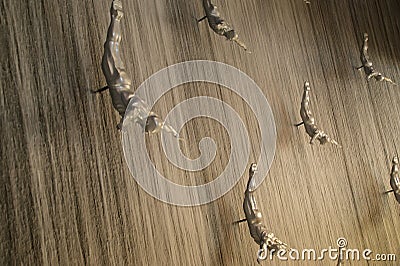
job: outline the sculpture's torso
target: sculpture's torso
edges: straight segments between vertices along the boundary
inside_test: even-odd
[[[252,192],[246,191],[245,193],[245,197],[243,205],[244,210],[250,233],[255,242],[259,245],[261,245],[265,240],[265,236],[267,235],[266,231],[266,227],[263,225],[262,220],[262,216],[261,212],[257,209],[256,202],[254,196],[253,197]]]
[[[229,25],[220,17],[220,13],[219,13],[214,5],[208,0],[203,0],[203,6],[207,16],[208,22],[213,31],[219,35],[224,36],[228,39],[232,40],[236,35],[230,25]]]
[[[396,199],[400,204],[400,178],[398,174],[399,169],[397,164],[393,165],[392,168],[390,182],[391,187],[393,190]]]

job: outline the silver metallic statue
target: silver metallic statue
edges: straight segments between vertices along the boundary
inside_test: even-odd
[[[269,250],[274,249],[276,252],[281,249],[288,249],[287,245],[275,237],[273,233],[268,233],[267,229],[263,223],[262,215],[260,211],[257,207],[256,201],[253,195],[256,187],[254,176],[257,170],[257,166],[254,162],[250,167],[249,172],[249,179],[245,193],[245,199],[244,197],[243,207],[245,214],[245,218],[234,223],[238,223],[247,221],[250,233],[255,242],[259,245],[261,250],[266,253],[268,249]],[[258,257],[257,261],[260,262]]]
[[[394,156],[393,160],[392,161],[392,167],[390,177],[390,183],[392,190],[390,190],[384,193],[389,193],[393,192],[397,201],[400,203],[400,183],[399,170],[399,166],[398,168],[399,161],[397,156]]]
[[[371,78],[375,78],[378,81],[386,81],[391,83],[395,85],[398,85],[390,79],[384,76],[380,73],[374,70],[373,66],[368,54],[368,34],[364,32],[364,40],[363,45],[361,49],[360,57],[362,64],[363,65],[357,68],[359,70],[364,69],[365,74],[367,75],[367,78],[368,82]]]
[[[315,119],[312,114],[310,110],[310,86],[309,82],[305,82],[304,86],[304,90],[301,104],[300,113],[303,122],[299,123],[294,126],[298,127],[304,125],[307,134],[311,137],[310,144],[313,144],[315,140],[319,141],[321,145],[325,144],[329,142],[338,146],[341,147],[335,140],[331,138],[323,131],[318,128],[315,122]]]
[[[163,120],[158,115],[151,111],[147,104],[139,97],[134,94],[134,89],[132,86],[132,82],[126,71],[125,66],[121,58],[120,48],[121,36],[121,24],[120,22],[123,16],[122,5],[121,1],[117,0],[113,0],[110,11],[111,21],[108,29],[106,42],[104,44],[104,52],[102,60],[102,70],[107,82],[107,86],[93,92],[95,93],[109,90],[114,108],[118,111],[121,117],[121,121],[117,126],[118,130],[122,128],[123,120],[124,115],[130,101],[133,101],[132,110],[128,110],[126,117],[131,121],[140,124],[146,133],[157,133],[162,130],[174,134],[175,137],[179,137],[178,133],[171,127],[165,124]]]
[[[217,10],[217,6],[213,5],[210,0],[203,0],[203,7],[206,14],[207,15],[197,21],[200,22],[207,18],[209,25],[213,31],[219,35],[227,37],[225,38],[236,43],[246,51],[250,53],[250,51],[248,51],[247,46],[240,40],[238,35],[233,28],[220,17],[220,13]]]

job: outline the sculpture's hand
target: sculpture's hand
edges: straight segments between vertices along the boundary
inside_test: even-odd
[[[390,79],[386,77],[385,77],[382,79],[394,85],[398,86],[399,85]]]
[[[165,124],[164,124],[162,128],[166,133],[172,133],[176,139],[177,138],[180,142],[181,141],[185,143],[185,139],[181,138],[174,128],[172,126]]]
[[[251,54],[251,50],[250,52],[244,42],[241,41],[237,35],[232,39],[232,40],[245,50],[246,52]]]
[[[329,138],[329,142],[339,147],[339,148],[343,148],[342,147],[336,140]]]
[[[119,20],[123,17],[122,2],[119,0],[113,0],[110,11],[111,17],[117,20]]]

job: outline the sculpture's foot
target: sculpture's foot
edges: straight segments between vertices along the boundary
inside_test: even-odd
[[[123,16],[122,2],[119,0],[113,0],[110,11],[112,18],[117,19],[115,20],[120,20]]]

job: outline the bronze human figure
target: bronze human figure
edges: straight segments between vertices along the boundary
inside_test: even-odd
[[[297,127],[304,125],[307,134],[311,137],[310,144],[314,144],[314,141],[317,140],[319,141],[321,145],[328,143],[331,143],[341,147],[335,140],[331,138],[323,131],[318,128],[315,122],[315,119],[312,114],[310,110],[310,86],[309,82],[305,82],[304,86],[304,90],[301,104],[300,113],[302,120],[302,122],[295,125]]]
[[[364,32],[364,40],[363,45],[361,49],[360,56],[362,66],[358,67],[357,69],[359,70],[364,69],[368,81],[372,78],[376,79],[378,81],[386,81],[395,85],[398,85],[390,79],[384,76],[373,68],[372,62],[369,57],[368,52],[368,34]]]
[[[106,79],[107,86],[94,92],[101,92],[107,90],[109,90],[114,108],[118,111],[121,117],[120,123],[117,126],[118,130],[122,128],[123,121],[126,110],[130,101],[133,101],[132,110],[130,110],[126,117],[142,126],[146,133],[156,133],[162,130],[174,134],[175,137],[179,137],[177,132],[171,127],[165,124],[163,120],[158,115],[153,112],[151,112],[147,104],[139,97],[135,95],[130,76],[127,72],[124,63],[121,58],[120,44],[121,42],[121,21],[123,14],[122,3],[118,0],[113,0],[110,9],[111,21],[108,29],[106,41],[104,44],[104,52],[101,65],[103,73]]]
[[[394,156],[393,160],[392,161],[392,167],[390,177],[390,183],[392,190],[387,191],[386,193],[390,193],[393,192],[397,201],[400,203],[400,183],[399,170],[399,166],[398,168],[399,161],[397,156]]]
[[[220,14],[217,9],[217,6],[213,5],[210,0],[203,0],[203,7],[206,14],[207,15],[197,21],[200,22],[204,20],[205,19],[207,19],[210,27],[213,31],[219,35],[224,36],[228,40],[232,41],[236,43],[246,51],[250,53],[250,51],[248,51],[247,46],[240,40],[238,35],[233,28],[220,17]]]
[[[274,234],[267,231],[267,229],[263,223],[262,215],[260,211],[257,206],[256,201],[253,195],[256,188],[254,177],[257,170],[257,166],[254,162],[250,167],[249,172],[249,179],[248,181],[243,204],[244,213],[246,218],[238,221],[236,223],[247,221],[250,233],[255,242],[260,246],[260,250],[266,252],[273,249],[277,251],[281,249],[287,249],[287,245],[274,236]],[[257,260],[259,263],[259,258]]]

